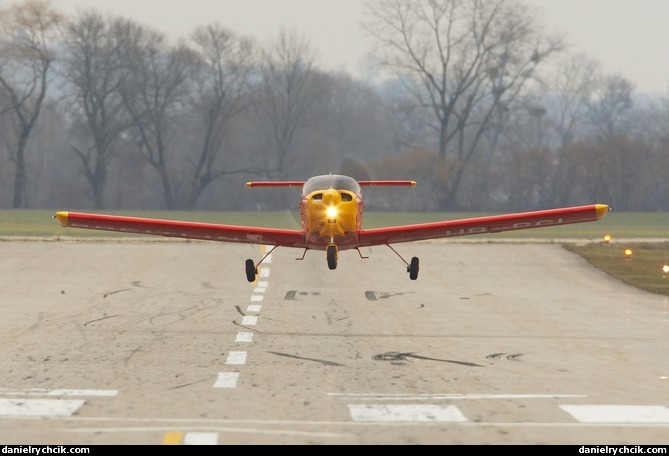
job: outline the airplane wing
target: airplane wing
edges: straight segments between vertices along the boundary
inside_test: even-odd
[[[71,227],[139,234],[156,235],[180,238],[243,243],[273,245],[304,248],[305,244],[304,233],[300,230],[277,229],[271,228],[242,226],[156,219],[62,211],[54,216],[63,227]]]
[[[361,230],[359,234],[359,243],[360,247],[442,238],[466,235],[485,234],[524,229],[545,227],[585,222],[597,221],[607,214],[609,207],[603,204],[593,204],[595,205],[580,206],[520,213],[456,220],[387,227]]]

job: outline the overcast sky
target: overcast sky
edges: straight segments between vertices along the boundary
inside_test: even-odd
[[[308,39],[318,53],[320,66],[326,70],[344,70],[355,76],[361,76],[369,49],[369,40],[359,26],[365,12],[363,0],[52,0],[57,7],[68,15],[80,8],[93,8],[131,18],[175,36],[185,36],[198,26],[218,22],[240,34],[255,36],[261,40],[270,39],[283,27],[294,28]],[[544,10],[542,17],[548,31],[564,34],[573,51],[581,51],[601,62],[606,73],[618,73],[635,83],[637,91],[665,95],[669,94],[669,0],[524,0]]]

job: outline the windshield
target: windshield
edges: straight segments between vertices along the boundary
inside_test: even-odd
[[[320,190],[325,190],[331,188],[338,190],[347,190],[352,192],[356,195],[360,195],[361,189],[356,180],[350,177],[341,175],[323,175],[310,178],[304,185],[302,189],[302,195],[306,196],[315,191]]]

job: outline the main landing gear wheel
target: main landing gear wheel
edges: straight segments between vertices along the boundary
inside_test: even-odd
[[[326,249],[327,257],[327,261],[329,269],[332,270],[336,269],[337,265],[338,253],[338,249],[336,245],[334,244],[329,244]]]
[[[417,257],[413,257],[410,264],[407,268],[407,272],[409,272],[409,276],[411,280],[416,280],[418,276],[419,268],[419,260]]]
[[[257,269],[252,259],[247,259],[245,264],[245,268],[247,279],[250,282],[254,282],[256,278],[257,273]]]

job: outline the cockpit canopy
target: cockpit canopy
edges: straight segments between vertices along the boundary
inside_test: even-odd
[[[357,195],[361,195],[361,188],[355,179],[347,176],[339,175],[332,175],[315,176],[306,181],[302,188],[302,195],[303,197],[307,196],[313,192],[319,190],[326,190],[332,188],[338,190],[345,190],[350,191]]]

